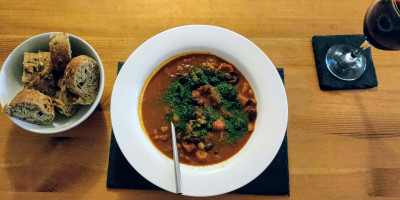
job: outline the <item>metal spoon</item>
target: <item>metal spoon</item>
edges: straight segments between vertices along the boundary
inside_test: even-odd
[[[176,189],[176,194],[182,194],[181,177],[180,170],[180,166],[178,152],[176,139],[175,128],[173,123],[171,121],[172,144],[173,150],[173,157],[175,169],[175,173]]]

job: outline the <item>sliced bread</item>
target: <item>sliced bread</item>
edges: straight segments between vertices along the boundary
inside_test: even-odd
[[[85,55],[81,55],[72,59],[68,64],[64,73],[65,85],[70,91],[78,96],[73,103],[76,104],[89,105],[93,103],[97,96],[99,88],[99,65],[95,60],[90,57]]]
[[[16,95],[12,101],[4,106],[3,110],[6,114],[10,116],[27,122],[36,124],[41,125],[49,124],[53,122],[55,116],[54,107],[54,103],[53,99],[48,96],[43,94],[36,90],[30,89],[25,88]]]
[[[56,90],[55,83],[52,72],[52,67],[51,63],[50,54],[49,52],[40,52],[37,54],[38,60],[37,66],[33,66],[34,63],[30,62],[24,63],[23,77],[23,81],[26,87],[30,89],[35,89],[39,91],[44,94],[54,97]],[[27,81],[27,75],[33,75],[33,79]],[[30,56],[31,58],[32,53],[25,53],[25,56],[29,58],[27,59],[28,61]],[[33,71],[36,71],[32,73],[29,73],[29,69],[38,69]],[[25,82],[24,82],[24,76],[25,78]]]
[[[54,73],[55,77],[56,75],[56,81],[62,75],[67,65],[71,59],[71,48],[69,40],[69,35],[66,33],[57,33],[55,34],[51,34],[50,37],[51,40],[49,44],[50,45],[51,63],[53,67]]]
[[[44,69],[44,66],[39,64],[39,54],[37,53],[25,52],[24,55],[23,68],[22,81],[24,84],[28,84],[31,80],[32,81],[35,76]]]
[[[78,98],[77,95],[75,95],[69,91],[69,90],[65,85],[65,81],[63,77],[58,81],[58,85],[61,89],[55,93],[57,94],[54,96],[63,103],[55,106],[58,112],[68,117],[69,117],[75,114],[79,105],[77,105],[73,104],[74,99]]]
[[[48,76],[52,76],[52,72],[53,68],[51,62],[50,52],[45,52],[39,51],[38,55],[39,61],[39,65],[44,67],[42,71],[38,74],[40,74],[47,77]]]
[[[54,97],[56,93],[55,81],[54,80],[52,77],[42,77],[44,78],[35,77],[27,86],[26,84],[25,88],[38,90],[39,91],[42,93],[51,97]]]

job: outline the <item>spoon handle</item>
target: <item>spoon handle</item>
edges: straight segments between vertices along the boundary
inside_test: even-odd
[[[176,189],[176,194],[182,194],[181,177],[180,170],[180,166],[178,153],[176,137],[174,124],[171,122],[172,141],[173,153],[173,157],[175,169],[175,173]]]

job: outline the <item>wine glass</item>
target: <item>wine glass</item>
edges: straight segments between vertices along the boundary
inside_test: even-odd
[[[368,48],[372,45],[376,48],[384,50],[400,50],[400,0],[375,0],[370,6],[364,18],[364,32],[365,40],[362,45],[358,48],[345,44],[337,44],[332,46],[328,51],[325,59],[327,67],[332,74],[341,80],[350,81],[357,79],[363,74],[366,68],[366,59],[362,52],[364,50]]]

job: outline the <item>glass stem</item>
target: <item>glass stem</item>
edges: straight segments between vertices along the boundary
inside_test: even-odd
[[[364,41],[360,46],[360,47],[353,51],[351,54],[352,57],[355,58],[363,51],[371,46],[368,42],[369,41],[365,40]]]

